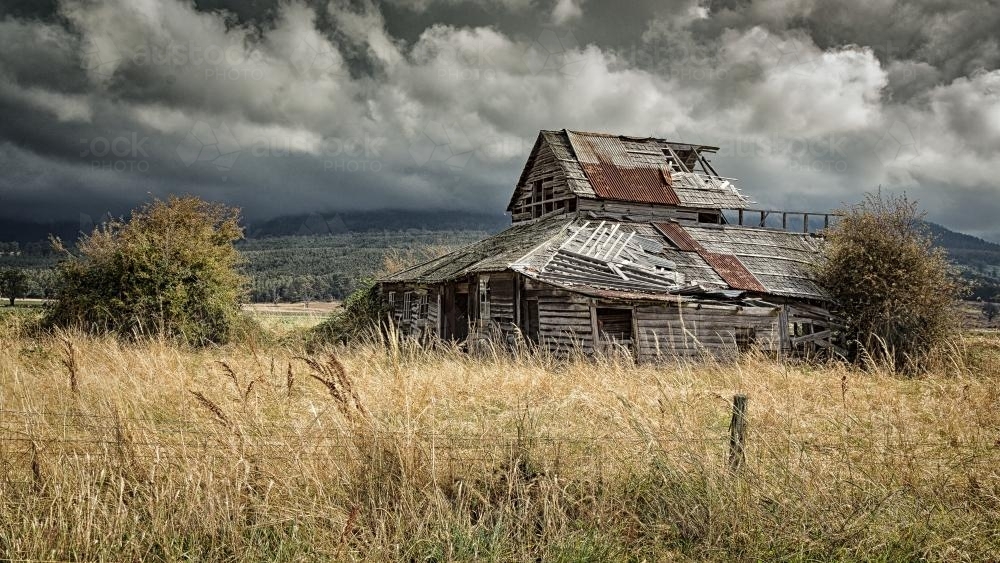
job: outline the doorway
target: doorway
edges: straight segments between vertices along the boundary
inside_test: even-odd
[[[467,284],[450,284],[446,286],[443,302],[444,310],[444,325],[443,338],[449,340],[462,340],[468,337],[469,321],[469,296]]]

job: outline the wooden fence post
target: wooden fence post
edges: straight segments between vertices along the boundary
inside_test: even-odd
[[[745,458],[744,452],[746,421],[747,396],[743,394],[735,394],[733,400],[733,409],[730,427],[729,470],[732,472],[738,471]]]

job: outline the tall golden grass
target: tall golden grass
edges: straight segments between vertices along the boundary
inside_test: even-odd
[[[1000,340],[971,335],[956,349],[953,362],[922,378],[902,378],[886,372],[862,372],[845,365],[784,365],[758,355],[731,363],[703,362],[637,366],[624,357],[555,359],[543,353],[487,351],[471,356],[444,345],[430,351],[406,344],[371,342],[306,355],[296,344],[241,345],[193,350],[158,340],[132,343],[65,333],[33,339],[0,332],[0,557],[16,560],[482,560],[756,560],[765,559],[986,560],[1000,554],[1000,385]],[[726,469],[731,399],[738,392],[749,395],[746,463],[736,475]]]

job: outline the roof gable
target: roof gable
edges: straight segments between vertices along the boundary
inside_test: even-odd
[[[595,197],[595,194],[582,170],[576,161],[565,137],[554,131],[541,131],[537,137],[506,208],[507,212],[512,212],[519,199],[527,196],[526,192],[534,179],[543,175],[540,169],[545,168],[545,175],[552,176],[564,183],[570,194],[585,197]]]

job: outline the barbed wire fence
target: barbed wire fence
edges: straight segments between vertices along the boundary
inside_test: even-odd
[[[849,440],[832,436],[771,435],[754,428],[752,408],[736,396],[729,427],[707,428],[698,433],[638,432],[630,437],[618,434],[568,435],[539,434],[531,431],[462,433],[451,431],[411,431],[370,427],[325,427],[312,423],[298,429],[287,424],[268,424],[252,421],[226,428],[213,426],[209,418],[143,417],[90,413],[73,410],[0,409],[0,450],[2,454],[0,481],[23,475],[41,457],[54,464],[71,459],[95,464],[125,457],[133,461],[168,463],[179,460],[220,462],[251,458],[260,463],[295,465],[308,462],[345,459],[372,443],[408,449],[446,466],[461,467],[470,464],[500,464],[514,456],[528,456],[546,470],[574,472],[676,453],[698,452],[705,457],[717,456],[720,467],[735,473],[756,471],[760,465],[778,462],[803,463],[812,457],[856,463],[906,460],[913,463],[934,464],[951,470],[1000,466],[1000,441],[983,435],[976,440],[913,440],[902,436],[859,436]]]

